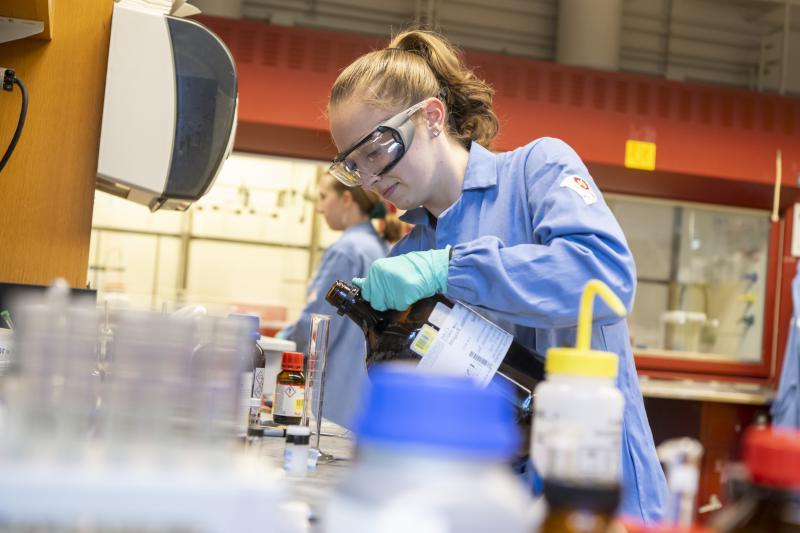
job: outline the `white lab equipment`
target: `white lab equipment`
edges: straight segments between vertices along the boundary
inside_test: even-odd
[[[194,319],[158,313],[125,311],[111,315],[111,357],[101,362],[97,345],[105,319],[92,305],[83,305],[58,286],[44,297],[20,303],[13,310],[19,370],[3,379],[8,416],[0,436],[0,525],[10,531],[26,530],[173,530],[221,533],[251,529],[254,509],[259,511],[259,523],[273,532],[298,531],[281,525],[280,509],[286,496],[280,470],[245,452],[236,441],[242,356],[251,354],[252,340],[246,325],[236,320],[204,318],[198,327]],[[98,363],[107,362],[107,373],[97,373]]]
[[[664,326],[664,347],[669,350],[696,352],[700,351],[700,344],[702,329],[704,325],[708,322],[706,314],[701,312],[678,310],[671,310],[661,314],[660,319]]]
[[[355,426],[357,445],[356,461],[344,481],[339,485],[321,519],[323,533],[396,533],[412,531],[416,533],[483,533],[489,531],[518,533],[534,531],[536,512],[529,494],[514,476],[507,463],[518,449],[519,437],[510,405],[494,385],[482,389],[468,378],[415,372],[412,368],[389,363],[377,366],[370,372],[371,384],[365,408]]]
[[[548,352],[546,362],[547,379],[536,387],[534,394],[534,412],[531,445],[531,455],[535,467],[545,480],[574,481],[584,484],[615,484],[619,482],[624,398],[614,383],[618,372],[618,356],[610,352],[591,350],[590,343],[594,298],[597,294],[620,316],[626,315],[625,307],[606,285],[598,280],[592,280],[585,286],[580,305],[576,348],[551,348]]]
[[[700,472],[700,462],[703,452],[703,447],[697,440],[689,438],[669,439],[657,447],[658,458],[664,464],[669,490],[669,498],[665,512],[665,524],[672,527],[689,529],[693,525]]]
[[[199,23],[169,15],[184,2],[145,0],[121,0],[114,3],[98,163],[98,189],[146,205],[153,211],[160,208],[184,210],[209,190],[232,148],[237,118],[237,74],[231,54],[219,38]]]

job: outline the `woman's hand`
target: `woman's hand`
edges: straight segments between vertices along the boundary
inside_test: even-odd
[[[404,310],[417,301],[446,291],[448,267],[450,256],[450,245],[443,249],[409,253],[393,257],[376,260],[370,268],[366,278],[354,278],[352,283],[361,288],[361,296],[369,302],[374,309],[384,311],[389,309]]]

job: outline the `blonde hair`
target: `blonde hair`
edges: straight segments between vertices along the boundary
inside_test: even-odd
[[[499,128],[498,120],[492,108],[493,89],[464,65],[453,45],[443,37],[431,31],[413,29],[401,33],[392,39],[387,48],[370,52],[360,57],[342,71],[332,87],[329,103],[329,109],[354,96],[379,107],[408,107],[429,97],[439,97],[447,108],[447,133],[468,148],[471,140],[488,147],[496,136]]]

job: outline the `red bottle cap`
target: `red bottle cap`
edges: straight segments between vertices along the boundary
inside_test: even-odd
[[[782,489],[800,489],[800,432],[781,428],[770,428],[754,427],[747,430],[744,441],[744,454],[746,464],[755,483]]]
[[[628,533],[716,533],[712,529],[702,526],[694,524],[688,527],[660,525],[646,526],[640,521],[632,518],[624,517],[619,521]]]
[[[282,356],[282,369],[290,371],[303,371],[304,353],[294,352],[284,352]]]

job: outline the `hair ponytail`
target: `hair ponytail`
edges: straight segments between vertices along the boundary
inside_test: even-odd
[[[379,107],[407,107],[428,97],[438,97],[444,102],[447,109],[447,133],[467,148],[472,140],[488,147],[499,132],[499,123],[492,107],[493,89],[464,65],[454,47],[443,37],[433,32],[415,29],[403,32],[392,39],[387,48],[368,53],[360,57],[344,70],[337,79],[332,89],[329,103],[331,107],[355,95]]]
[[[424,58],[434,75],[440,88],[437,96],[443,100],[448,109],[448,132],[466,146],[473,140],[483,145],[489,145],[498,133],[499,123],[492,107],[494,91],[486,82],[480,79],[462,63],[457,50],[443,37],[433,32],[422,30],[408,30],[394,37],[388,46],[416,54]]]
[[[392,212],[387,212],[382,219],[382,232],[381,232],[383,239],[392,244],[400,240],[405,235],[408,225],[400,220],[396,214]]]
[[[333,177],[329,177],[333,187],[337,194],[341,195],[348,191],[362,214],[369,216],[370,218],[379,220],[380,234],[383,239],[390,243],[396,243],[405,233],[405,228],[406,224],[399,219],[396,214],[389,212],[385,204],[377,194],[367,191],[360,187],[347,187]]]

